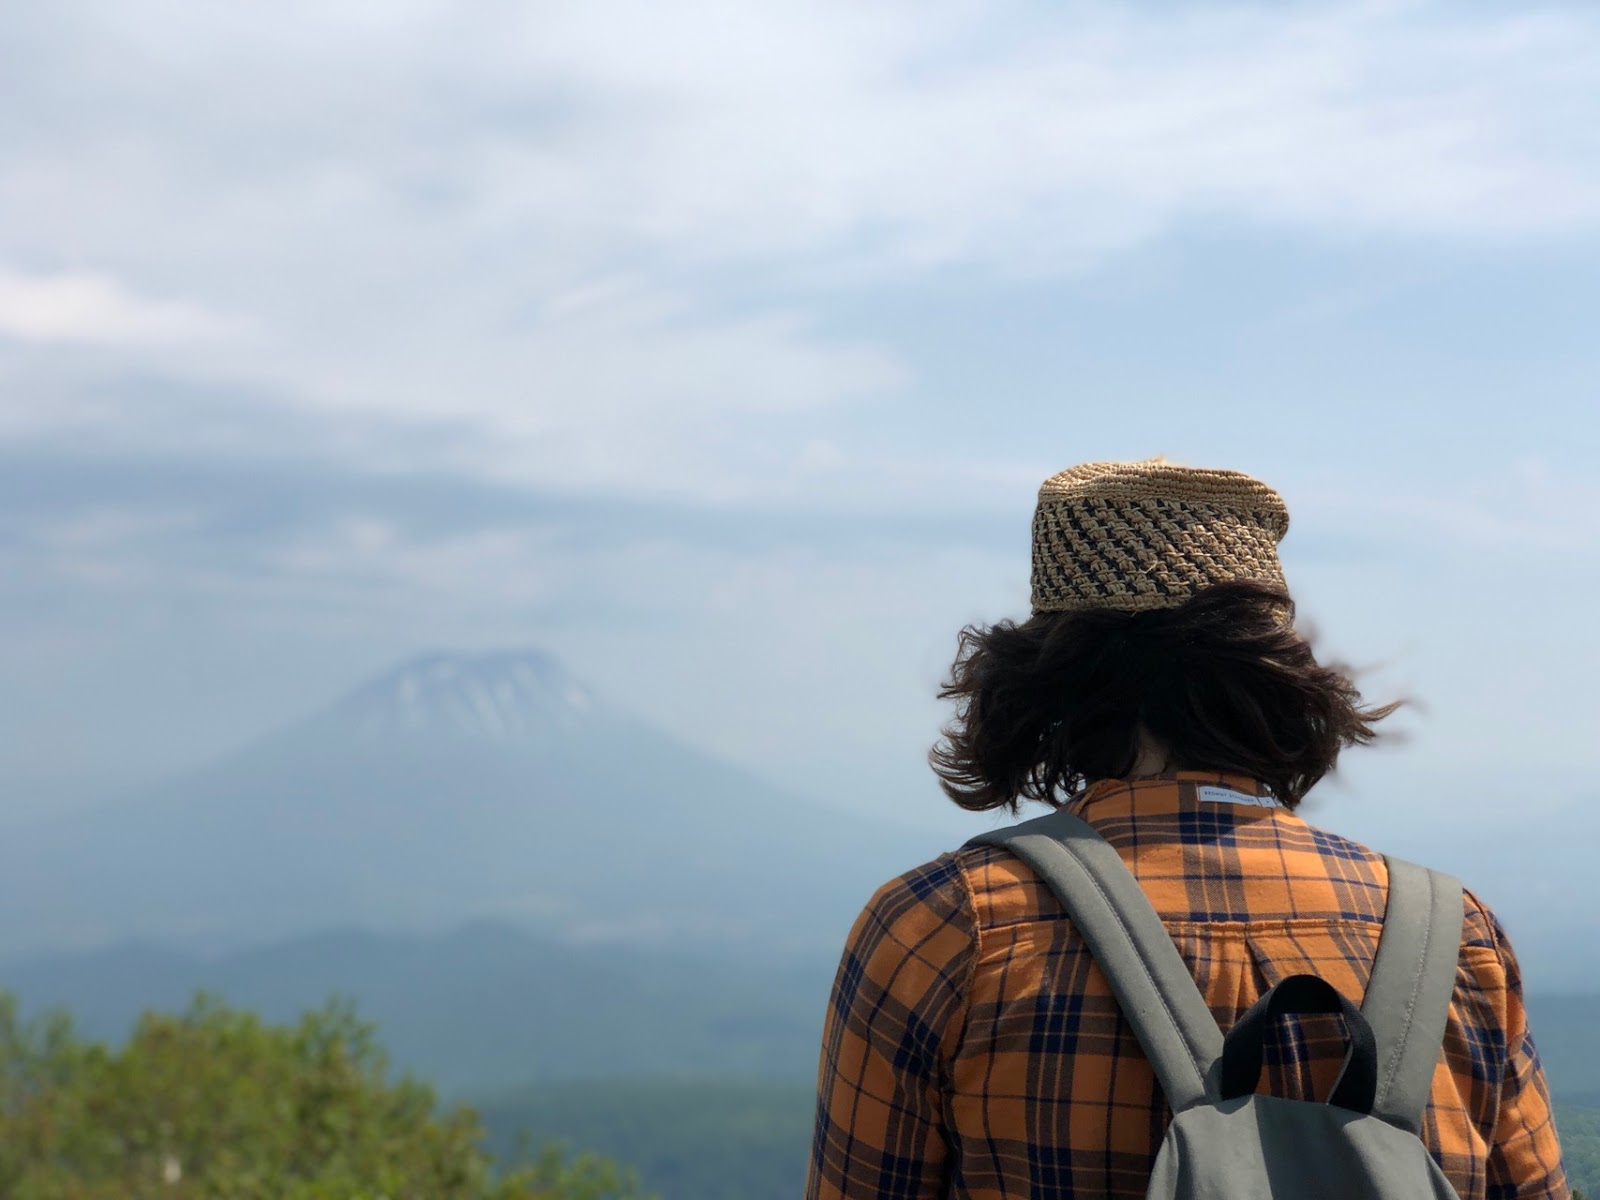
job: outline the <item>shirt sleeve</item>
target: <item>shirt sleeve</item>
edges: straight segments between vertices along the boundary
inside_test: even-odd
[[[1518,961],[1506,932],[1496,916],[1484,908],[1504,971],[1504,1028],[1507,1059],[1502,1078],[1497,1122],[1487,1165],[1487,1200],[1569,1200],[1571,1194],[1556,1130],[1546,1078],[1528,1022]]]
[[[952,856],[946,855],[880,887],[854,923],[841,956],[824,1025],[813,1141],[805,1194],[807,1200],[937,1200],[945,1195],[950,1154],[944,1124],[949,1060],[964,1028],[966,999],[976,946],[969,891]]]

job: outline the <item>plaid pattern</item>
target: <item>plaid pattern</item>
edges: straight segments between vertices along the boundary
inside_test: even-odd
[[[1068,1200],[1079,1197],[1142,1197],[1170,1115],[1151,1070],[1101,975],[1048,887],[1022,862],[998,847],[980,847],[941,856],[879,888],[852,928],[836,977],[824,1033],[807,1200]],[[1119,852],[1141,882],[1224,1030],[1280,978],[1302,972],[1317,973],[1358,1003],[1365,991],[1386,905],[1387,873],[1381,855],[1306,823],[1286,809],[1202,798],[1204,784],[1266,797],[1264,786],[1240,776],[1180,771],[1166,776],[1096,783],[1071,803]],[[1451,1018],[1423,1127],[1423,1140],[1463,1200],[1570,1197],[1540,1060],[1526,1022],[1516,958],[1496,917],[1468,892]],[[1267,1048],[1261,1090],[1292,1098],[1326,1098],[1345,1051],[1337,1017],[1309,1016],[1281,1022]]]

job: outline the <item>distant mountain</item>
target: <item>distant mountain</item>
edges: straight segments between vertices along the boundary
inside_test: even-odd
[[[836,947],[875,885],[946,848],[936,837],[843,816],[695,749],[604,701],[548,655],[532,651],[473,655],[432,654],[401,665],[298,724],[188,776],[113,806],[13,829],[0,848],[0,911],[24,916],[0,924],[0,954],[144,938],[200,947],[235,947],[337,926],[406,930],[447,928],[478,917],[522,921],[569,941],[723,941],[771,956]]]
[[[274,1021],[289,1021],[337,996],[353,999],[361,1016],[378,1024],[378,1037],[395,1067],[421,1075],[451,1096],[486,1094],[537,1082],[661,1074],[730,1075],[804,1083],[814,1080],[833,963],[819,956],[770,966],[691,954],[560,944],[501,924],[479,923],[439,936],[387,936],[361,932],[330,932],[207,959],[135,944],[78,954],[38,956],[0,964],[0,989],[20,997],[25,1014],[65,1007],[86,1036],[120,1042],[142,1011],[182,1012],[201,988]]]

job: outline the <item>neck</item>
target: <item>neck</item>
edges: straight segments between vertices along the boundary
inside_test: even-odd
[[[1138,731],[1137,755],[1129,774],[1134,777],[1160,774],[1175,770],[1181,769],[1169,761],[1169,753],[1168,748],[1141,726]]]

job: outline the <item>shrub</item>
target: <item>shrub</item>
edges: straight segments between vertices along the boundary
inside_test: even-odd
[[[289,1026],[273,1026],[203,995],[183,1015],[146,1014],[120,1050],[78,1039],[69,1016],[55,1012],[24,1023],[14,998],[0,994],[0,1195],[16,1200],[642,1200],[635,1177],[606,1161],[549,1147],[528,1166],[498,1177],[485,1150],[477,1115],[464,1107],[442,1113],[429,1086],[407,1077],[392,1081],[372,1029],[347,1005],[335,1002]]]

